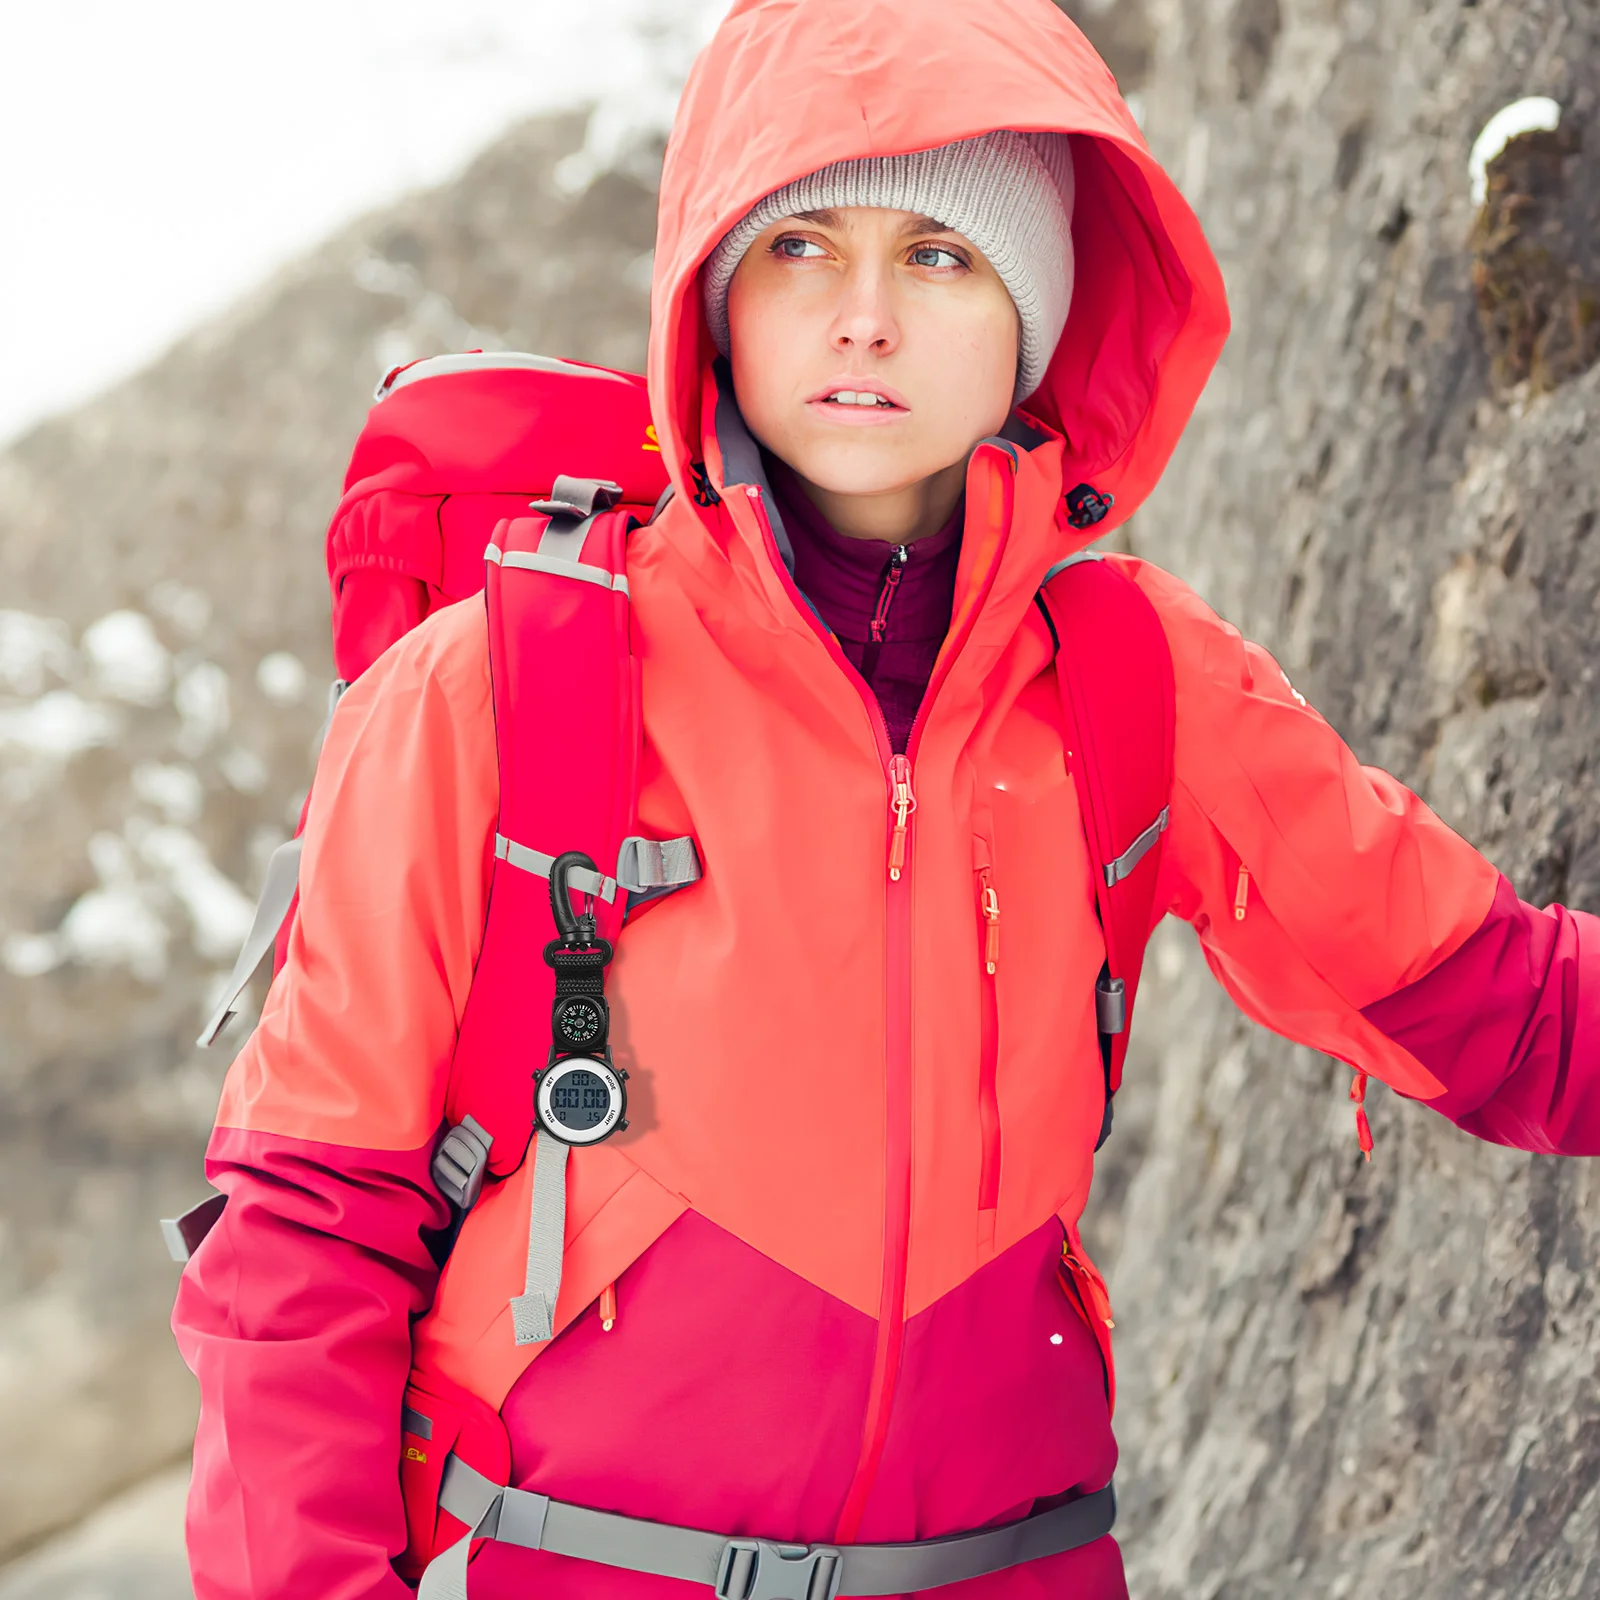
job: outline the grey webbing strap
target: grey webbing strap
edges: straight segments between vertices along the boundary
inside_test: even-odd
[[[693,839],[682,837],[666,840],[649,840],[635,835],[623,840],[619,853],[616,881],[626,891],[637,894],[685,886],[701,879],[702,871]]]
[[[1130,875],[1139,862],[1152,847],[1169,825],[1171,807],[1164,807],[1153,823],[1140,833],[1124,853],[1111,862],[1104,864],[1103,871],[1107,886],[1112,887]]]
[[[695,845],[691,836],[658,841],[630,835],[620,845],[616,877],[603,877],[580,867],[569,873],[569,883],[612,904],[618,888],[637,894],[682,887],[700,880],[703,874]],[[554,857],[496,834],[496,856],[521,870],[547,879]]]
[[[917,1592],[975,1578],[1087,1545],[1109,1533],[1115,1521],[1115,1494],[1112,1486],[1014,1523],[945,1538],[898,1544],[810,1547],[746,1538],[735,1538],[578,1507],[525,1491],[500,1488],[452,1455],[441,1479],[440,1506],[484,1537],[620,1568],[709,1586],[720,1600],[832,1600],[833,1596],[889,1596]],[[465,1600],[465,1554],[471,1538],[451,1547],[429,1566],[419,1593],[420,1600]],[[463,1583],[459,1591],[430,1585],[437,1568],[442,1582],[458,1552]]]
[[[540,1126],[535,1145],[525,1285],[523,1292],[510,1300],[516,1345],[547,1341],[554,1335],[553,1319],[561,1282],[566,1210],[566,1172],[569,1147]]]
[[[514,866],[537,876],[548,878],[554,857],[517,843],[498,833],[496,837],[496,856]],[[614,902],[617,886],[615,878],[606,878],[582,868],[575,868],[567,875],[570,884],[609,903]]]
[[[259,964],[272,948],[297,891],[302,840],[297,837],[276,848],[269,860],[264,881],[250,928],[220,1000],[197,1040],[198,1047],[209,1047],[236,1013],[239,999]]]

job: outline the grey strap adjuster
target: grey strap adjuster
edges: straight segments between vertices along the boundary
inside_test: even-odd
[[[1170,820],[1170,807],[1164,807],[1154,822],[1141,832],[1125,852],[1112,861],[1104,864],[1103,870],[1106,886],[1112,887],[1129,876],[1167,828]]]
[[[550,498],[530,502],[530,509],[555,518],[584,519],[614,506],[620,501],[624,492],[621,485],[608,480],[582,479],[560,474],[555,480]]]
[[[714,1591],[718,1600],[836,1600],[843,1573],[840,1552],[833,1547],[777,1544],[760,1539],[730,1538],[723,1552]]]
[[[664,840],[654,840],[630,835],[621,842],[615,880],[620,887],[632,894],[643,894],[661,890],[686,886],[699,880],[703,873],[693,839],[687,836]]]
[[[494,1138],[470,1114],[446,1133],[433,1159],[431,1170],[435,1184],[443,1195],[463,1212],[470,1209],[480,1194],[487,1173],[489,1152]]]

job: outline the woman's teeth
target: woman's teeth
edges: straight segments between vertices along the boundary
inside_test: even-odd
[[[839,391],[827,397],[830,403],[865,406],[877,406],[885,408],[893,408],[893,403],[883,397],[869,392]]]

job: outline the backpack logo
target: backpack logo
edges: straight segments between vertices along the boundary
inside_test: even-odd
[[[658,431],[654,424],[648,424],[645,430],[646,441],[641,447],[643,451],[661,453]]]

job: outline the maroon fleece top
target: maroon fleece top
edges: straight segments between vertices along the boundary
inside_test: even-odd
[[[964,509],[960,503],[943,529],[903,547],[838,534],[781,463],[772,462],[771,478],[794,554],[794,580],[876,696],[886,722],[892,750],[903,753],[951,620]]]

